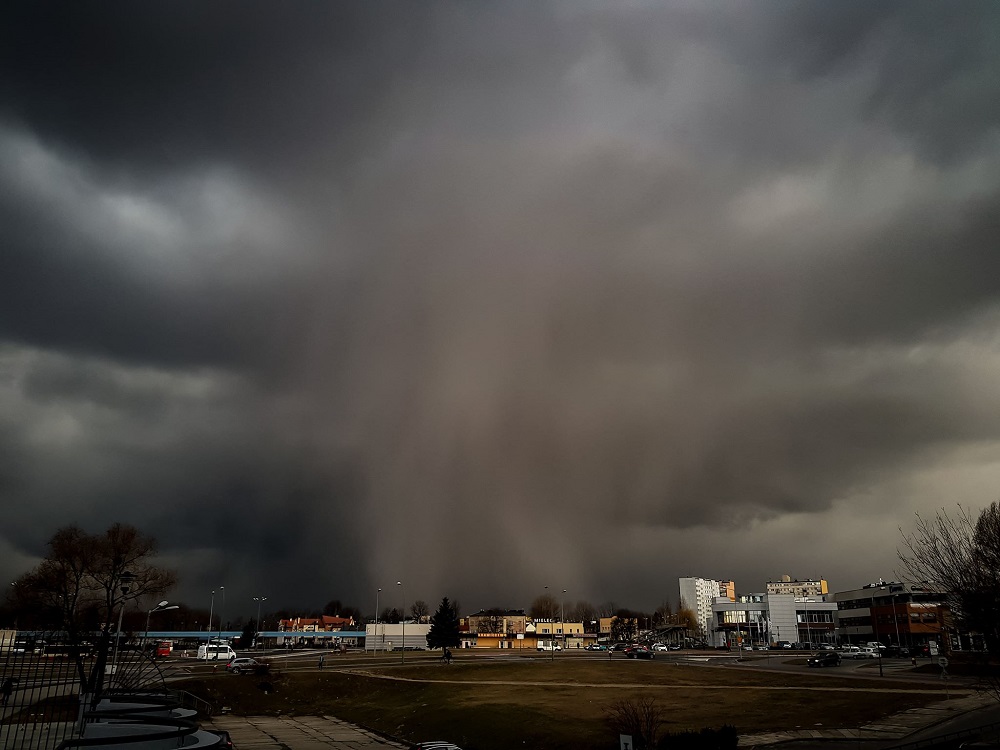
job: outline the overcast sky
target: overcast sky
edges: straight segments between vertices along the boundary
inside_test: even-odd
[[[229,609],[254,613],[253,595],[277,605],[318,607],[334,597],[368,611],[401,598],[458,599],[464,608],[525,607],[547,586],[571,598],[649,609],[677,597],[677,576],[734,578],[740,593],[761,591],[769,578],[825,576],[835,591],[894,576],[901,529],[939,507],[984,507],[1000,494],[1000,7],[994,2],[740,2],[116,2],[51,4],[24,0],[0,10],[0,572],[11,579],[34,565],[56,527],[74,522],[95,533],[120,520],[155,535],[182,582],[170,599],[207,608],[211,589],[226,586]]]

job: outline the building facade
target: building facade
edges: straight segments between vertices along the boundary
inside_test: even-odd
[[[754,647],[773,646],[783,642],[791,644],[836,644],[836,621],[837,603],[820,597],[796,597],[789,594],[751,594],[738,597],[738,601],[732,602],[719,597],[713,605],[713,620],[710,638],[713,645],[734,648],[750,645]]]
[[[724,581],[694,577],[683,577],[678,580],[680,606],[688,608],[695,614],[695,629],[699,638],[706,641],[710,641],[714,628],[713,604],[718,600],[735,601],[735,583],[731,580]],[[712,645],[721,645],[719,642]]]
[[[834,593],[833,598],[837,604],[838,632],[843,643],[859,643],[873,641],[909,648],[919,648],[932,643],[949,646],[947,621],[949,612],[945,594],[931,584],[907,582],[880,582],[856,589]]]
[[[828,584],[825,579],[809,579],[805,580],[793,579],[787,575],[783,575],[779,581],[767,581],[766,586],[766,593],[798,596],[803,597],[812,597],[825,596],[829,594]]]

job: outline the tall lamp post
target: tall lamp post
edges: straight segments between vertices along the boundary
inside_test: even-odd
[[[258,605],[257,614],[257,626],[258,638],[261,631],[261,606],[263,602],[267,600],[267,597],[253,597],[253,601],[256,601]]]
[[[117,665],[120,646],[122,623],[126,597],[130,590],[132,582],[135,580],[135,575],[128,572],[123,572],[119,578],[120,589],[122,593],[121,604],[117,627],[114,654],[112,664],[112,675],[115,675]]]
[[[206,629],[209,635],[207,636],[206,645],[210,639],[210,634],[212,630],[212,623],[214,611],[214,598],[215,592],[214,588],[211,592],[210,614],[207,627]]]
[[[163,600],[153,608],[147,612],[147,616],[143,639],[143,645],[144,647],[148,636],[150,619],[151,613],[162,611],[179,609],[179,605],[170,605],[167,600]]]
[[[401,664],[405,663],[405,590],[401,581],[397,581],[397,585],[400,586],[401,597],[402,599],[401,622]]]
[[[560,604],[560,622],[564,645],[564,651],[567,647],[567,644],[565,626],[564,607],[565,601],[565,596],[568,590],[564,589],[562,591],[562,598]]]
[[[379,596],[382,589],[378,587],[376,594],[375,623],[373,638],[373,657],[377,651],[378,639],[379,609]]]
[[[806,628],[807,642],[811,649],[811,636],[808,612],[808,588],[803,588],[804,615],[806,623]]]
[[[220,614],[218,636],[218,642],[220,645],[222,641],[223,619],[225,604],[225,587],[220,585],[220,590],[222,594],[222,605],[220,608]]]
[[[896,605],[896,592],[894,592],[889,588],[892,605],[893,617],[897,640],[897,650],[901,649],[901,643],[897,610]]]
[[[880,645],[880,641],[877,626],[877,618],[874,610],[875,604],[875,595],[877,588],[873,586],[871,601],[871,607],[870,611],[873,633],[877,643]],[[884,678],[881,648],[877,646],[877,652],[879,668],[879,676]]]

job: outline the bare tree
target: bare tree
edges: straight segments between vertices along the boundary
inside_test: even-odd
[[[570,621],[577,622],[586,622],[597,619],[597,610],[595,606],[587,601],[581,600],[570,606],[566,611],[566,616]]]
[[[489,633],[494,634],[502,632],[504,619],[503,615],[504,610],[497,608],[491,608],[478,613],[475,618],[476,622],[476,633]]]
[[[968,509],[959,506],[955,514],[951,515],[942,509],[929,519],[917,514],[916,530],[909,535],[901,531],[903,539],[902,548],[897,551],[904,572],[911,580],[933,582],[946,595],[952,616],[966,630],[982,633],[990,659],[1000,660],[1000,505],[995,501],[975,518]]]
[[[650,696],[637,699],[623,699],[613,704],[606,712],[606,721],[617,734],[626,734],[632,736],[634,750],[651,750],[657,747],[660,729],[664,722],[664,711]]]
[[[698,622],[696,615],[693,609],[687,606],[685,602],[681,600],[679,608],[674,617],[677,624],[685,628],[686,630],[697,634],[699,638],[705,638],[706,634],[703,630],[702,624]]]
[[[550,594],[546,593],[537,597],[532,603],[529,612],[532,618],[536,620],[541,619],[552,619],[559,613],[559,604],[555,597]]]
[[[419,623],[426,622],[430,614],[429,607],[425,601],[421,600],[415,600],[410,607],[410,612],[413,619],[414,620]]]
[[[15,581],[14,588],[22,602],[37,602],[45,604],[58,613],[59,626],[70,644],[78,646],[87,623],[83,617],[88,613],[96,613],[100,635],[97,657],[88,671],[81,656],[76,660],[83,693],[93,693],[100,687],[116,610],[144,597],[161,595],[174,586],[176,579],[174,573],[152,564],[157,548],[155,539],[128,525],[115,523],[104,534],[92,535],[73,525],[58,529],[49,542],[49,553],[38,566]]]
[[[670,623],[673,613],[671,605],[668,601],[664,601],[654,612],[653,617],[653,622],[658,626],[664,626]]]

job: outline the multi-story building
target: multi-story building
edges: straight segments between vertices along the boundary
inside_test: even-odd
[[[798,596],[803,597],[815,597],[824,596],[829,593],[827,580],[821,578],[804,580],[794,579],[787,575],[783,575],[779,581],[767,581],[766,586],[766,593]]]
[[[836,642],[835,619],[837,604],[822,597],[797,597],[790,594],[751,594],[738,597],[738,601],[732,602],[720,597],[712,605],[713,615],[710,638],[715,645],[728,645],[733,648],[742,645],[763,646],[782,642],[819,644]]]
[[[529,619],[524,610],[511,610],[492,609],[488,610],[481,610],[468,617],[469,631],[475,633],[489,633],[510,634],[525,633],[526,625]]]
[[[880,582],[852,590],[837,592],[832,595],[837,604],[838,631],[842,642],[854,643],[872,641],[912,648],[934,643],[941,645],[947,636],[946,622],[949,610],[945,594],[931,584],[906,582]]]
[[[691,609],[695,616],[695,629],[700,639],[709,640],[714,630],[714,621],[712,605],[718,600],[735,601],[735,583],[731,580],[724,581],[692,577],[683,577],[678,580],[680,607]]]

